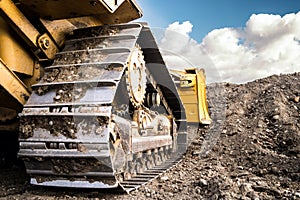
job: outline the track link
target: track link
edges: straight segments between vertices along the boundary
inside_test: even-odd
[[[20,150],[18,155],[24,160],[27,171],[30,175],[32,184],[47,186],[93,188],[115,188],[121,186],[125,191],[129,192],[155,178],[178,162],[181,154],[185,151],[187,142],[185,113],[174,84],[162,59],[149,28],[144,24],[134,23],[77,30],[66,43],[64,50],[56,55],[53,65],[45,68],[45,74],[39,83],[33,86],[33,92],[21,115],[20,138]],[[142,83],[130,82],[126,70],[135,70],[136,64],[146,68],[144,72],[138,69],[130,75]],[[142,95],[161,98],[161,103],[152,101],[146,107]],[[163,150],[173,147],[173,156],[160,157]],[[145,89],[139,96],[135,94],[142,84]],[[140,52],[136,54],[137,59],[132,62],[133,53],[143,51],[143,56]],[[145,73],[146,80],[140,79],[141,73]],[[146,63],[134,63],[144,58]],[[148,159],[146,167],[143,158]],[[157,104],[158,108],[150,104]],[[128,67],[132,63],[132,69]],[[131,94],[127,91],[131,88]]]

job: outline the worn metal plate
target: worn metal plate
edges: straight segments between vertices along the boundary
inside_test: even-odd
[[[54,100],[53,100],[56,95],[56,90],[54,89],[51,90],[44,95],[40,96],[34,92],[32,94],[26,105],[26,107],[35,107],[56,106],[72,106],[90,104],[96,105],[107,104],[111,104],[116,91],[114,87],[97,87],[95,88],[87,89],[87,90],[84,96],[79,100],[74,102],[58,103],[54,102]]]
[[[102,182],[97,181],[93,182],[85,181],[79,181],[61,180],[55,180],[51,181],[39,182],[34,178],[31,178],[30,183],[34,185],[47,186],[63,187],[80,188],[116,188],[118,187],[118,183],[116,182],[113,184],[112,185],[106,184]]]

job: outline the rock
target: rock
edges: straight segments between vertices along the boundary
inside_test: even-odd
[[[228,132],[227,135],[229,136],[233,136],[237,134],[237,132],[235,131],[230,131],[232,132]]]
[[[82,152],[86,152],[87,151],[86,147],[82,144],[78,144],[78,151]]]
[[[298,192],[294,193],[294,194],[296,198],[300,198],[300,192]]]
[[[197,156],[201,154],[201,151],[200,150],[197,150],[193,151],[192,155],[195,156]]]
[[[169,178],[168,176],[164,176],[160,178],[162,181],[166,181],[170,179]]]
[[[53,99],[57,101],[61,99],[61,95],[58,95],[54,97],[55,98]]]
[[[173,197],[175,195],[171,192],[170,192],[167,194],[171,197]]]
[[[298,97],[297,95],[294,99],[294,102],[299,103],[300,99],[299,95]]]
[[[271,172],[274,174],[279,174],[280,172],[280,171],[277,167],[273,166],[272,168],[271,166]]]
[[[252,186],[251,184],[247,183],[243,183],[242,185],[241,183],[240,190],[244,197],[245,195],[246,197],[247,193],[248,193],[252,191],[253,191]]]
[[[180,183],[180,184],[184,183],[184,180],[180,180],[178,179],[177,178],[176,183]]]
[[[273,131],[269,129],[266,129],[266,130],[267,133],[271,133]]]
[[[214,200],[218,200],[219,199],[219,195],[218,194],[214,194],[214,195],[209,198],[209,199]]]
[[[250,198],[252,200],[260,200],[259,196],[255,191],[252,191],[248,192],[246,196]]]
[[[275,120],[277,120],[281,117],[278,115],[274,115],[273,118]]]
[[[199,181],[200,185],[203,186],[207,186],[208,184],[207,180],[201,178]]]
[[[243,170],[245,168],[243,166],[239,166],[237,167],[239,170]]]

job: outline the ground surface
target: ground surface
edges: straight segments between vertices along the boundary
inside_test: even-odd
[[[129,195],[114,193],[110,191],[77,190],[55,189],[35,187],[28,184],[28,179],[21,165],[14,164],[7,167],[2,167],[0,174],[0,199],[7,199],[254,199],[300,199],[300,84],[300,73],[287,75],[273,76],[242,85],[226,84],[209,86],[209,100],[210,108],[214,122],[210,128],[199,131],[195,125],[189,127],[190,139],[191,143],[188,150],[181,163],[157,179]]]

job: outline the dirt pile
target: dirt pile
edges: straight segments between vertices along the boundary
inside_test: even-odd
[[[141,196],[162,199],[259,199],[300,199],[300,101],[300,73],[287,75],[275,76],[240,85],[231,84],[215,85],[208,88],[211,108],[214,112],[213,119],[221,124],[215,131],[207,130],[193,141],[188,152],[180,165],[173,169],[158,180],[146,186],[136,193],[137,198]],[[209,140],[213,140],[217,130],[221,133],[215,146],[209,151],[202,152],[204,144]],[[222,98],[226,102],[224,119],[220,110],[215,108],[223,103]],[[224,96],[219,90],[216,94],[216,90],[224,89]]]
[[[81,191],[38,188],[25,184],[28,178],[23,175],[18,175],[18,180],[15,173],[20,173],[23,169],[15,168],[1,170],[0,197],[12,199],[87,199],[91,198],[100,199],[234,199],[254,200],[263,199],[300,199],[300,73],[285,75],[273,76],[245,84],[240,85],[230,84],[217,84],[209,86],[208,93],[210,108],[214,124],[209,128],[198,130],[195,125],[189,127],[191,144],[181,163],[167,172],[157,179],[129,195],[113,194],[107,194],[95,191],[91,192]]]

